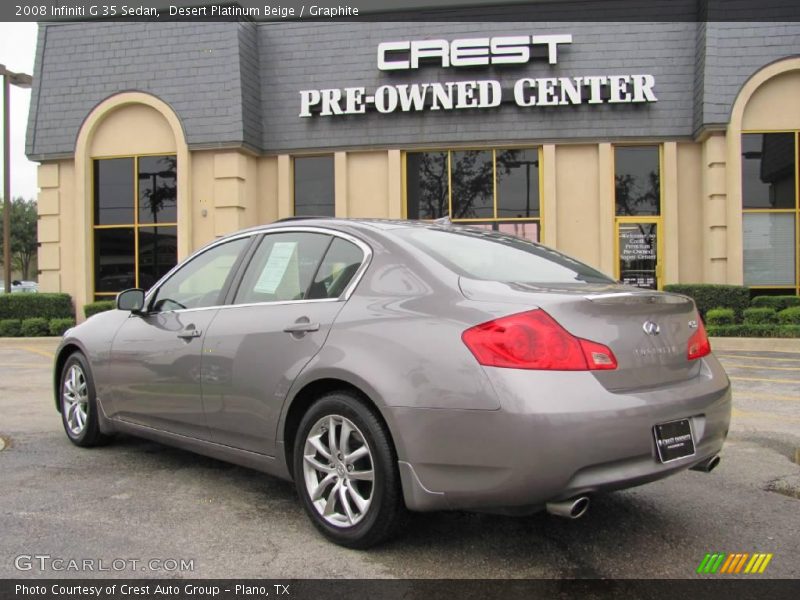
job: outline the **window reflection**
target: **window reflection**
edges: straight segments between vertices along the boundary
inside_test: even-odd
[[[493,198],[494,188],[492,151],[474,151],[451,152],[452,213],[451,218],[456,219],[479,218],[494,218]]]
[[[417,152],[407,154],[407,215],[409,219],[436,219],[449,215],[448,152]]]
[[[758,293],[787,293],[787,287],[794,293],[800,292],[797,265],[800,254],[798,246],[798,200],[797,179],[798,175],[797,132],[778,132],[774,133],[744,133],[741,138],[742,155],[743,257],[744,284],[758,288]]]
[[[539,149],[534,148],[511,149],[439,151],[406,153],[406,214],[409,219],[431,220],[449,216],[454,222],[465,221],[472,225],[508,232],[527,239],[538,240],[540,235]]]
[[[96,225],[132,224],[134,220],[134,160],[130,158],[94,160],[94,221]]]
[[[616,216],[625,216],[660,215],[660,183],[659,150],[657,146],[623,146],[615,148],[615,182]]]
[[[299,216],[335,216],[334,158],[331,154],[327,156],[300,157],[294,158],[294,200],[295,206],[294,215]]]
[[[497,151],[496,160],[497,198],[497,217],[516,218],[540,216],[539,198],[539,170],[538,151],[531,149]]]
[[[94,275],[96,296],[110,299],[118,292],[131,287],[149,288],[177,262],[177,158],[173,155],[94,159]]]
[[[133,228],[96,229],[94,233],[95,275],[95,292],[115,292],[134,287],[136,282],[135,271],[135,245]]]
[[[742,134],[742,196],[744,208],[766,208],[789,209],[795,208],[795,145],[793,133],[772,133],[768,134]]]
[[[177,228],[173,226],[167,227],[145,227],[139,228],[139,246],[138,250],[139,268],[139,281],[138,286],[144,289],[149,289],[175,265],[177,260]]]
[[[139,223],[177,222],[177,193],[176,182],[177,160],[175,156],[160,156],[158,157],[141,157],[138,162],[139,197],[138,212]]]

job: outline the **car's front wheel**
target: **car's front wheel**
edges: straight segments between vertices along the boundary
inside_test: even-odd
[[[97,412],[97,406],[94,383],[88,363],[84,355],[79,352],[74,352],[66,361],[61,373],[59,389],[59,396],[62,419],[65,431],[70,441],[79,446],[86,447],[100,445],[108,441],[109,437],[100,431]]]
[[[402,515],[404,508],[395,453],[389,434],[379,417],[356,396],[345,392],[327,394],[315,403],[305,415],[300,424],[294,447],[294,476],[297,489],[305,509],[317,528],[331,541],[350,548],[366,548],[385,540],[393,533]]]

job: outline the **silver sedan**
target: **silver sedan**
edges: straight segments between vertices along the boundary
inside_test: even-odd
[[[599,272],[552,249],[511,236],[453,225],[393,221],[294,219],[241,232],[213,242],[176,267],[147,292],[135,289],[119,293],[116,310],[97,315],[66,333],[55,358],[55,397],[69,440],[80,446],[96,446],[122,432],[173,445],[294,481],[302,503],[315,526],[333,542],[360,549],[384,541],[396,529],[404,512],[462,509],[526,514],[543,509],[573,519],[585,513],[592,495],[657,480],[691,468],[710,472],[728,432],[731,410],[729,381],[714,356],[693,302],[686,297],[622,286]]]

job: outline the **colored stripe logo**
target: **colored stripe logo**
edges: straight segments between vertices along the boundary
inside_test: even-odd
[[[773,556],[773,553],[707,553],[695,572],[699,574],[759,574],[764,573]]]

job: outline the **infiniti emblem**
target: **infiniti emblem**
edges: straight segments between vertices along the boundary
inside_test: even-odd
[[[651,335],[658,335],[660,332],[660,326],[656,323],[648,320],[643,323],[643,329],[646,334]]]

